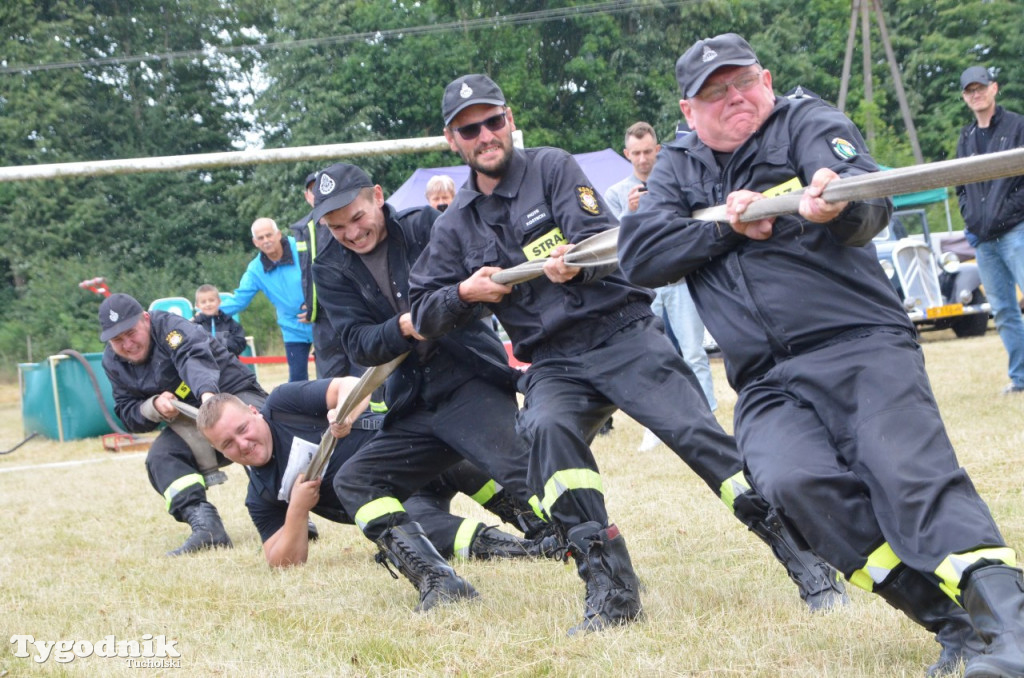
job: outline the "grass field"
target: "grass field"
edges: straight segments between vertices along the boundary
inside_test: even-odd
[[[853,606],[820,617],[808,614],[784,572],[758,540],[744,531],[698,479],[664,447],[639,455],[640,427],[619,413],[613,432],[594,443],[604,476],[609,511],[626,536],[638,574],[645,586],[646,622],[570,640],[563,632],[581,617],[583,588],[572,567],[546,561],[461,563],[456,567],[482,594],[478,601],[415,614],[416,591],[403,579],[395,582],[371,559],[375,549],[352,527],[317,521],[321,534],[306,566],[271,572],[243,505],[246,480],[240,467],[228,468],[229,482],[211,489],[210,498],[219,507],[236,548],[176,559],[163,557],[187,536],[187,528],[171,520],[147,481],[141,453],[105,453],[98,438],[61,444],[39,438],[0,460],[0,515],[5,519],[0,551],[0,626],[5,647],[0,648],[0,676],[49,675],[116,676],[760,676],[831,677],[920,676],[939,651],[932,638],[871,595],[852,589]],[[1023,396],[999,396],[1005,377],[1005,354],[994,331],[982,338],[955,341],[946,333],[925,336],[925,349],[933,386],[958,453],[1013,547],[1024,550]],[[15,656],[15,635],[46,641],[146,640],[162,635],[181,654],[176,667],[134,668],[123,659],[93,655],[62,662]],[[6,449],[22,438],[17,386],[0,387],[0,447]],[[713,363],[721,420],[730,431],[734,394],[728,389],[720,360]],[[486,520],[486,513],[459,497],[456,510]],[[262,368],[267,387],[280,382],[284,374]]]

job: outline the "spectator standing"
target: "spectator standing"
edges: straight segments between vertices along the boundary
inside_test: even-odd
[[[1010,383],[1003,390],[1004,394],[1024,394],[1024,321],[1018,301],[1017,288],[1024,290],[1024,175],[957,186],[956,191],[968,241],[975,247],[980,277],[1001,339],[1008,354]],[[995,103],[1000,87],[987,68],[974,65],[963,72],[960,79],[962,98],[976,119],[962,128],[955,155],[960,158],[1024,147],[1024,116],[1007,110]]]
[[[307,314],[304,305],[301,271],[295,237],[286,237],[279,230],[275,221],[269,218],[257,218],[251,226],[252,242],[260,252],[249,264],[231,298],[222,302],[221,311],[228,315],[236,315],[247,308],[256,294],[262,291],[275,307],[278,324],[282,332],[289,373],[289,381],[300,381],[308,379],[308,360],[313,338],[312,327],[306,319]]]

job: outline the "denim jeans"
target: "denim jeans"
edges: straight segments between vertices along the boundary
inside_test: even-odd
[[[295,342],[284,342],[286,356],[289,372],[289,382],[302,381],[308,380],[309,352],[310,354],[311,343]]]
[[[683,281],[655,289],[656,296],[652,304],[653,313],[664,320],[670,337],[681,353],[685,362],[698,379],[712,412],[717,409],[717,403],[714,393],[709,359],[703,347],[704,326],[684,280]]]
[[[1024,388],[1024,320],[1017,300],[1016,287],[1024,288],[1024,221],[998,237],[978,244],[976,248],[976,253],[980,277],[1001,339],[1007,351],[1009,360],[1009,376],[1014,386]]]

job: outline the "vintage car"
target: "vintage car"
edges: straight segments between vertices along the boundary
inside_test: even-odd
[[[980,279],[976,264],[963,262],[952,252],[942,252],[932,238],[924,209],[895,210],[887,227],[873,239],[881,266],[898,293],[908,314],[919,330],[950,329],[959,337],[979,336],[985,333],[988,326],[990,307],[980,286]]]

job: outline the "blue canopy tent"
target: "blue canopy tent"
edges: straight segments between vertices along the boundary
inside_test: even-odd
[[[594,152],[577,154],[573,155],[599,194],[603,195],[610,186],[628,176],[632,171],[632,165],[612,148]],[[387,198],[387,202],[397,210],[426,204],[425,191],[427,183],[433,176],[446,175],[452,177],[457,188],[462,186],[469,177],[469,169],[464,165],[458,166],[418,169],[402,185]]]

